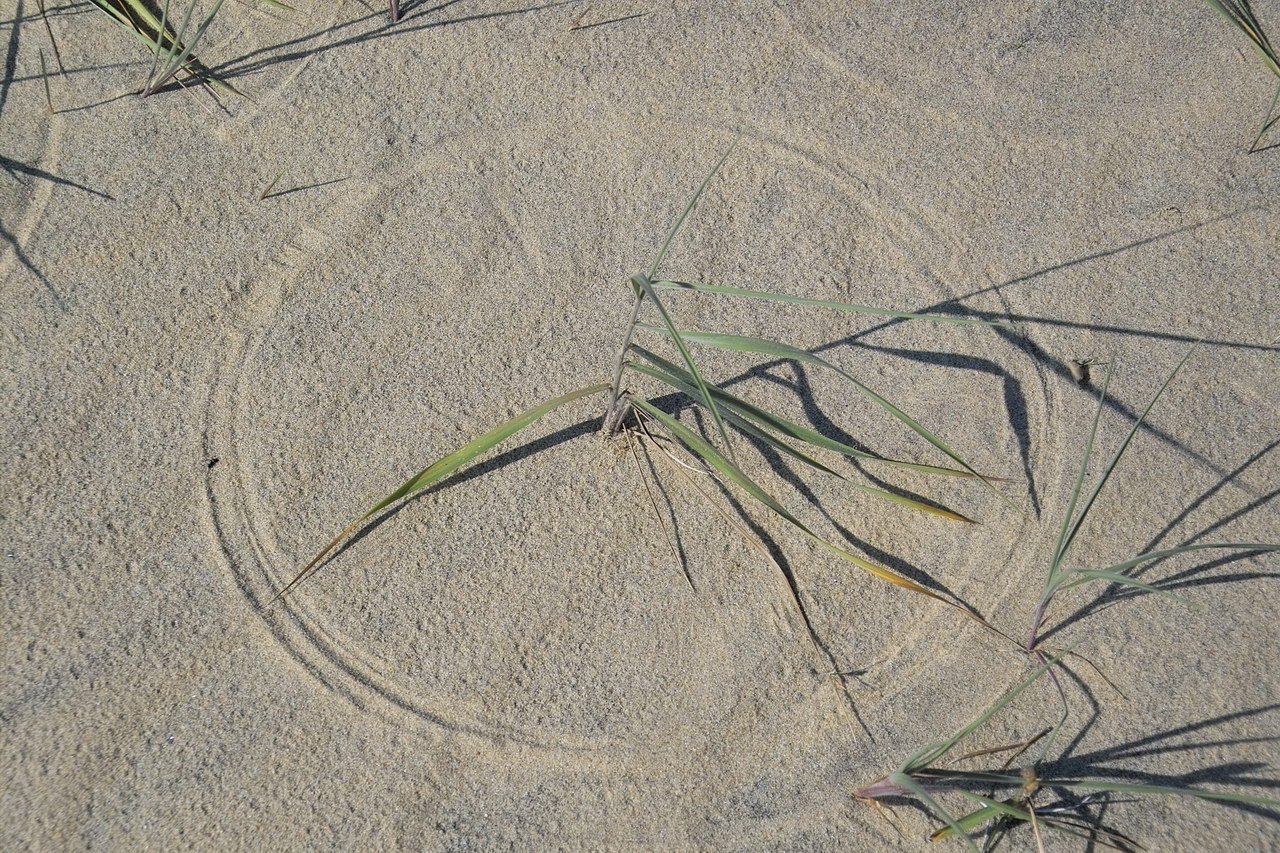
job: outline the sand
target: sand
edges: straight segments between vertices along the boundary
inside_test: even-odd
[[[1116,366],[1095,472],[1191,342],[1205,340],[1140,432],[1081,534],[1073,563],[1093,567],[1189,541],[1277,541],[1277,424],[1280,147],[1246,154],[1274,82],[1240,35],[1200,4],[710,2],[461,0],[411,5],[394,28],[377,7],[298,0],[296,13],[228,3],[198,53],[252,99],[192,90],[135,97],[149,62],[136,43],[87,4],[48,6],[66,75],[50,79],[55,115],[47,113],[38,53],[56,68],[36,2],[17,0],[0,31],[7,63],[0,112],[4,419],[0,847],[9,850],[339,849],[929,850],[930,817],[899,802],[891,823],[851,794],[986,708],[1026,670],[1023,657],[949,608],[882,583],[804,540],[761,508],[740,504],[792,570],[827,656],[811,647],[777,571],[662,460],[655,496],[684,560],[675,561],[626,445],[596,435],[602,397],[562,408],[447,484],[393,512],[275,607],[266,602],[336,532],[419,468],[528,405],[607,378],[631,306],[627,276],[647,267],[676,213],[738,131],[743,138],[663,262],[666,276],[917,311],[1019,318],[1017,330],[905,322],[713,296],[669,299],[683,326],[783,339],[851,369],[1004,483],[1022,518],[977,484],[867,468],[883,483],[943,502],[981,522],[970,526],[892,507],[837,481],[790,475],[738,442],[744,466],[826,537],[957,596],[1006,632],[1025,634],[1099,389],[1074,383],[1065,363],[1090,358]],[[1053,611],[1054,642],[1089,656],[1128,699],[1081,665],[1070,719],[1050,758],[1067,772],[1276,795],[1280,638],[1274,623],[1275,558],[1258,555],[1223,564],[1189,554],[1152,570],[1200,608],[1145,595],[1102,610],[1095,587],[1070,591]],[[832,374],[749,356],[698,352],[708,378],[836,436],[919,461],[947,460]],[[1103,821],[1157,850],[1280,850],[1278,813],[1169,798],[1108,805]],[[973,750],[1027,738],[1057,714],[1046,686],[974,737]],[[1280,6],[1259,0],[1258,15],[1280,29]],[[847,670],[844,699],[826,673]],[[1035,847],[1024,827],[1007,849]],[[1084,848],[1050,834],[1048,850]]]

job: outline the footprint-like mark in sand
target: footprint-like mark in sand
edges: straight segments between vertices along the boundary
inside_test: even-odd
[[[340,203],[300,234],[240,296],[237,333],[209,397],[205,440],[212,529],[236,586],[291,663],[361,708],[431,737],[451,730],[509,746],[520,756],[628,773],[626,757],[682,761],[695,733],[751,741],[759,720],[848,722],[814,706],[831,698],[768,568],[707,511],[672,486],[697,593],[689,591],[650,512],[630,456],[617,457],[593,435],[597,403],[584,404],[532,430],[480,476],[409,502],[281,602],[267,607],[276,590],[340,528],[418,468],[523,407],[605,376],[627,307],[624,274],[643,265],[690,187],[669,174],[697,175],[731,134],[715,128],[666,125],[638,137],[601,122],[566,146],[558,128],[533,126],[448,141],[403,174],[354,179]],[[666,268],[683,276],[779,290],[782,277],[799,293],[916,308],[953,296],[919,269],[860,292],[858,278],[911,261],[913,241],[936,238],[872,174],[821,166],[842,155],[748,137],[674,249]],[[962,346],[978,354],[956,367],[903,359],[894,348],[947,348],[964,334],[899,338],[888,330],[857,339],[891,351],[832,346],[829,357],[865,366],[873,385],[926,381],[933,390],[899,386],[904,406],[983,398],[998,419],[1004,381],[1021,383],[1033,451],[1043,441],[1045,404],[1033,367],[1017,366],[1010,344],[975,331]],[[916,653],[915,639],[960,631],[954,616],[795,550],[792,564],[841,658],[855,666]],[[690,325],[778,336],[809,346],[840,341],[872,320],[765,309],[756,303],[706,300],[677,304]],[[991,544],[967,562],[946,564],[944,581],[960,591],[991,564]],[[868,640],[867,608],[884,605],[911,629]],[[1017,439],[995,437],[984,460],[1017,458]],[[758,378],[739,389],[793,400],[795,393]],[[1011,537],[998,559],[1015,563],[1023,544]],[[700,150],[672,152],[671,139],[700,139]],[[849,507],[831,506],[833,516],[860,532]],[[940,432],[966,424],[964,411],[940,419]],[[1011,378],[973,366],[1013,362]],[[837,593],[853,582],[861,598],[845,603]],[[822,404],[855,405],[825,389]],[[948,553],[972,532],[949,532]],[[908,522],[930,532],[936,521]]]

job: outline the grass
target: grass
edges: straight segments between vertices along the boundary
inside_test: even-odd
[[[839,453],[862,462],[909,469],[934,475],[975,478],[994,491],[993,478],[982,476],[939,437],[846,369],[790,345],[763,339],[680,329],[660,294],[673,289],[718,297],[745,297],[850,312],[956,324],[1003,325],[986,321],[925,315],[744,289],[676,281],[658,275],[670,246],[708,186],[736,146],[734,142],[710,171],[676,218],[646,271],[629,277],[632,305],[609,381],[595,382],[533,407],[466,444],[418,472],[350,524],[282,587],[273,602],[295,590],[336,548],[379,511],[430,486],[563,405],[594,395],[605,396],[601,430],[609,438],[625,432],[628,441],[655,444],[666,454],[682,447],[726,488],[735,488],[819,547],[885,582],[944,603],[977,620],[981,618],[960,602],[860,556],[821,535],[748,474],[733,443],[733,433],[748,439],[759,449],[773,450],[820,474],[848,479],[811,455],[819,451]],[[732,394],[708,380],[693,355],[692,346],[751,352],[819,366],[835,372],[895,419],[926,440],[952,467],[886,458],[831,439]],[[632,377],[650,380],[680,394],[708,414],[714,427],[711,437],[702,436],[651,401],[627,390],[627,380]],[[968,518],[949,509],[858,483],[860,489],[893,504],[953,521],[968,522]],[[635,341],[638,335],[652,334],[669,345],[676,362]],[[785,572],[796,607],[809,625],[796,578]],[[657,322],[645,322],[644,308],[649,307]]]
[[[134,35],[152,54],[152,65],[140,93],[141,97],[148,97],[161,89],[182,71],[198,81],[215,85],[233,92],[234,88],[214,77],[194,55],[194,51],[222,7],[224,0],[216,0],[208,14],[198,24],[195,14],[197,0],[191,0],[182,16],[182,23],[174,30],[174,19],[170,17],[170,1],[166,0],[159,17],[141,0],[89,0],[92,4]]]
[[[912,797],[920,800],[944,825],[933,838],[957,837],[973,850],[979,849],[970,834],[982,830],[986,832],[984,847],[1018,824],[1030,825],[1038,846],[1042,844],[1041,828],[1085,838],[1096,844],[1122,850],[1140,849],[1131,839],[1088,818],[1084,810],[1093,797],[1110,793],[1171,795],[1280,808],[1280,800],[1185,787],[1131,784],[1111,780],[1042,773],[1040,762],[1069,716],[1066,694],[1054,670],[1075,653],[1068,650],[1043,648],[1041,637],[1048,613],[1058,593],[1085,584],[1104,581],[1117,587],[1161,595],[1182,602],[1155,583],[1149,583],[1134,576],[1139,568],[1176,555],[1209,549],[1234,551],[1236,555],[1280,551],[1280,545],[1265,543],[1197,543],[1140,554],[1128,560],[1100,569],[1072,568],[1068,561],[1072,546],[1097,499],[1151,411],[1192,355],[1194,347],[1171,372],[1086,491],[1085,487],[1101,415],[1112,375],[1108,370],[1091,425],[1085,437],[1081,462],[1052,552],[1042,593],[1032,617],[1028,638],[1022,649],[1035,663],[1035,669],[974,720],[947,739],[916,750],[888,776],[859,790],[855,797],[872,801],[887,797]],[[1001,766],[989,771],[963,771],[942,764],[957,745],[1016,699],[1025,690],[1047,673],[1063,705],[1061,718],[1033,740],[1011,746],[1018,751]],[[1053,805],[1049,811],[1035,809],[1035,794],[1046,789],[1086,793],[1084,800]],[[957,818],[941,806],[933,794],[946,791],[977,804],[978,808]],[[1045,741],[1020,776],[1008,773],[1009,764],[1038,740]],[[1018,788],[1016,796],[996,799],[993,790]],[[986,749],[954,761],[1000,751]]]
[[[1250,146],[1249,153],[1253,153],[1262,137],[1273,126],[1280,121],[1280,115],[1272,116],[1280,99],[1280,59],[1252,10],[1249,0],[1205,0],[1206,3],[1234,25],[1250,42],[1269,69],[1278,79],[1276,88],[1264,117],[1263,123]]]

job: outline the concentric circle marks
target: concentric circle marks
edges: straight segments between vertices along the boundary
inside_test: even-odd
[[[338,528],[414,469],[522,407],[596,378],[626,307],[617,281],[652,244],[614,199],[646,190],[671,197],[643,224],[659,233],[679,193],[643,187],[663,153],[599,130],[600,147],[568,154],[557,151],[549,134],[525,130],[458,143],[421,162],[411,175],[310,231],[308,250],[292,252],[292,269],[254,290],[275,289],[278,299],[260,302],[252,331],[211,406],[210,442],[234,445],[211,482],[219,528],[242,590],[259,605]],[[448,727],[570,751],[649,743],[677,717],[713,720],[786,654],[756,630],[776,593],[750,557],[747,570],[722,564],[724,531],[699,508],[682,507],[684,544],[705,591],[689,596],[639,498],[633,470],[608,462],[584,434],[506,458],[478,477],[408,504],[324,569],[289,603],[265,612],[276,636],[301,665],[366,706]],[[903,226],[875,213],[856,177],[818,172],[810,160],[771,145],[768,157],[753,156],[748,141],[681,236],[667,266],[672,274],[847,299],[850,257],[894,258]],[[686,302],[674,307],[701,322],[818,347],[850,327],[809,312],[762,311],[757,303]],[[754,396],[795,407],[795,393],[759,380],[741,385]],[[541,436],[596,413],[584,406],[534,432]],[[868,369],[884,373],[899,353],[867,350]],[[942,617],[926,608],[917,626]]]

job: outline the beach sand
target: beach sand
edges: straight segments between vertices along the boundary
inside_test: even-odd
[[[1072,565],[1097,567],[1184,542],[1279,540],[1277,392],[1280,148],[1246,153],[1275,82],[1241,36],[1203,4],[725,2],[461,0],[410,5],[399,25],[360,3],[227,4],[196,53],[248,98],[194,88],[136,97],[150,61],[131,36],[86,4],[48,6],[65,73],[59,76],[36,2],[16,0],[0,33],[8,61],[0,107],[4,426],[0,846],[7,850],[276,849],[925,850],[936,820],[900,802],[887,817],[851,796],[920,747],[965,725],[1024,674],[1026,658],[952,609],[879,581],[814,545],[735,491],[754,533],[745,538],[654,450],[644,464],[666,535],[625,442],[597,435],[603,395],[563,407],[440,487],[388,514],[278,604],[267,602],[330,538],[420,468],[524,408],[608,377],[632,304],[628,275],[647,268],[679,209],[740,131],[743,138],[672,245],[663,276],[914,311],[1018,319],[1016,329],[911,322],[712,295],[672,294],[668,306],[683,327],[781,339],[844,366],[941,436],[1026,513],[1024,519],[977,483],[826,460],[843,473],[945,503],[980,523],[968,525],[910,511],[802,472],[736,443],[744,467],[825,537],[955,596],[1016,638],[1026,635],[1106,368],[1080,387],[1065,365],[1090,358],[1116,368],[1102,417],[1095,474],[1193,341],[1204,341],[1138,434],[1080,534]],[[1068,591],[1050,615],[1051,643],[1088,657],[1125,696],[1080,664],[1066,728],[1048,757],[1066,772],[1277,796],[1280,760],[1274,555],[1217,562],[1183,555],[1143,578],[1182,578],[1190,608],[1147,594],[1104,609],[1100,585]],[[832,373],[752,355],[695,350],[707,378],[814,427],[885,454],[942,465],[947,459]],[[1102,821],[1156,850],[1280,850],[1278,813],[1171,798],[1128,798],[1101,811]],[[1055,721],[1060,705],[1046,682],[966,742],[965,751],[1020,741]],[[793,575],[824,651],[811,645],[779,569],[751,545],[762,536]],[[1046,850],[1083,850],[1083,842],[1048,833]],[[1258,15],[1280,31],[1280,5],[1259,0]],[[627,387],[681,405],[639,375]],[[49,65],[54,114],[47,111],[39,53]],[[1024,826],[1006,849],[1035,849]]]

